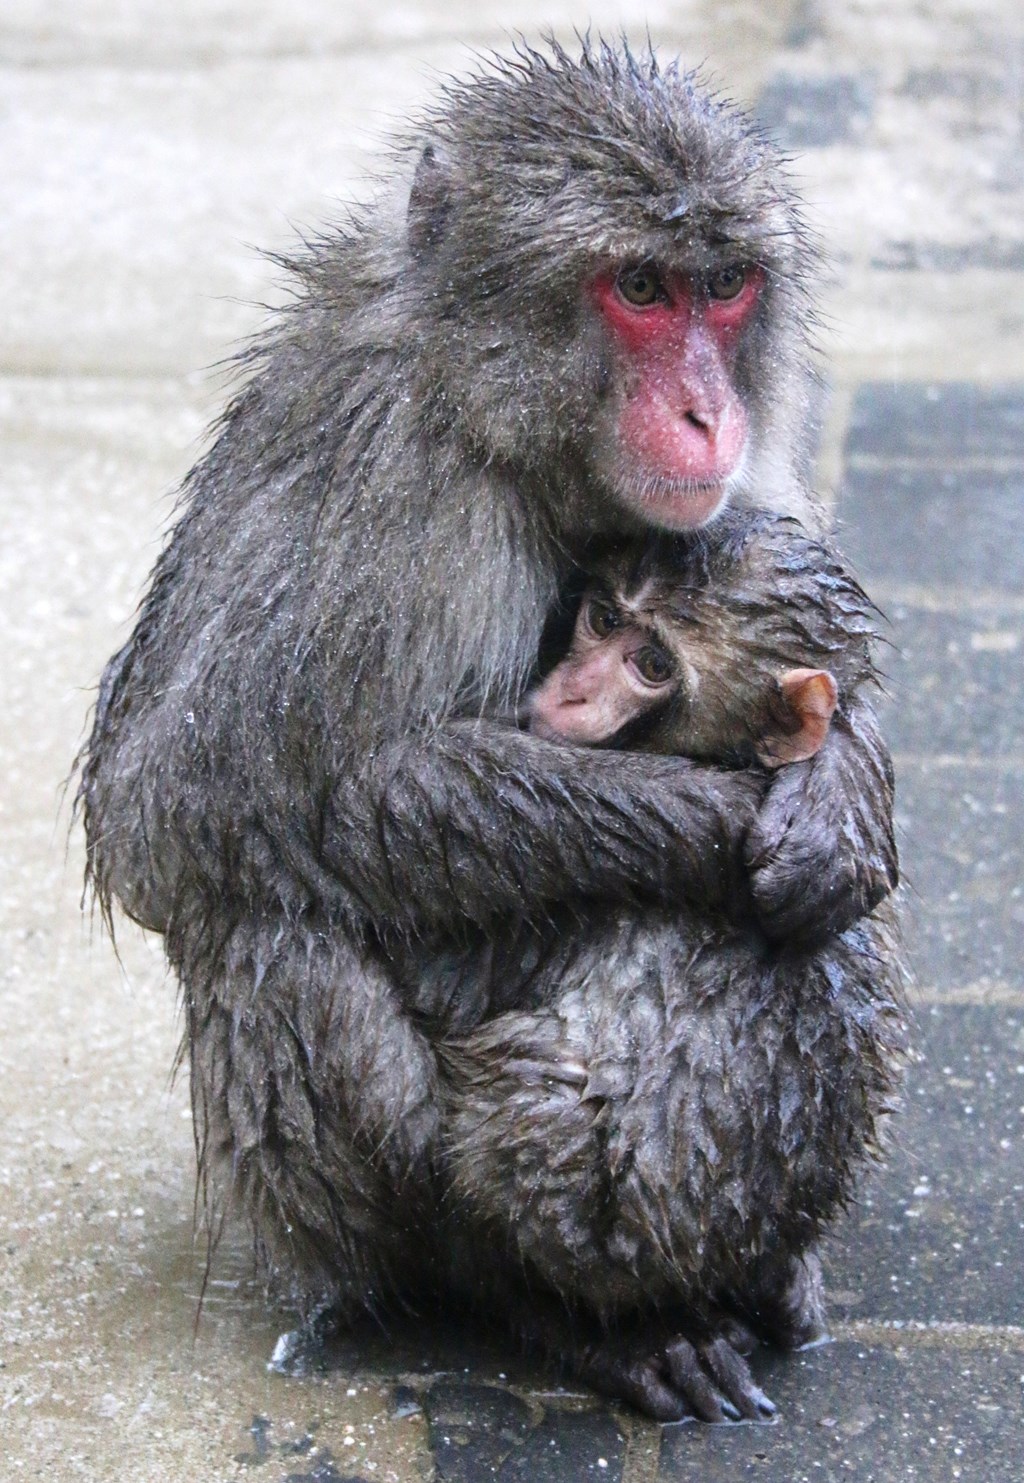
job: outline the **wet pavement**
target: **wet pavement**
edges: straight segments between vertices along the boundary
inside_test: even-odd
[[[170,515],[171,495],[224,391],[211,366],[256,323],[275,293],[273,268],[246,244],[281,248],[298,228],[337,214],[391,123],[475,48],[504,45],[504,28],[570,30],[586,13],[560,2],[338,5],[326,0],[187,0],[172,9],[150,0],[9,0],[0,14],[0,444],[2,451],[0,818],[0,1478],[321,1483],[510,1480],[974,1480],[1015,1483],[1024,1475],[1024,520],[1024,21],[1018,4],[752,3],[741,0],[587,8],[595,25],[619,25],[710,66],[729,91],[754,105],[789,150],[835,264],[821,336],[829,370],[818,479],[842,523],[844,545],[894,626],[887,723],[896,753],[921,1062],[914,1070],[896,1150],[828,1247],[834,1345],[761,1365],[781,1415],[773,1426],[659,1428],[560,1388],[516,1358],[440,1334],[357,1335],[338,1346],[325,1373],[287,1380],[265,1366],[287,1314],[269,1310],[255,1282],[244,1230],[225,1233],[196,1331],[205,1250],[192,1239],[193,1157],[185,1086],[169,1081],[179,1027],[157,944],[124,926],[118,961],[97,925],[79,917],[81,840],[68,830],[62,789],[101,665],[122,636]]]

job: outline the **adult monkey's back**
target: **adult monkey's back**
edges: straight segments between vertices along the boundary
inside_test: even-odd
[[[539,919],[579,897],[717,908],[749,895],[768,935],[826,934],[866,912],[895,882],[887,763],[869,712],[846,718],[814,762],[815,829],[804,829],[780,777],[762,804],[758,780],[672,759],[556,747],[496,719],[518,701],[535,661],[544,621],[582,543],[596,533],[705,524],[729,498],[809,515],[803,480],[811,248],[774,153],[740,113],[700,90],[692,76],[600,45],[579,56],[523,50],[447,93],[421,126],[407,211],[387,200],[294,261],[296,298],[250,356],[251,378],[225,414],[216,442],[186,482],[184,511],[156,570],[133,636],[106,669],[81,781],[91,880],[106,912],[114,901],[164,939],[183,986],[198,1145],[230,1178],[276,1273],[309,1306],[325,1299],[348,1311],[436,1288],[477,1271],[491,1306],[519,1301],[488,1278],[500,1265],[461,1227],[434,1241],[443,1204],[438,1073],[430,1035],[488,1013],[489,1003],[430,1003],[414,965],[510,916]],[[536,1293],[525,1316],[572,1357],[559,1306]],[[836,824],[823,859],[821,813]]]

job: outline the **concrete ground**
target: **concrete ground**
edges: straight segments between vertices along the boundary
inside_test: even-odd
[[[551,0],[374,0],[45,0],[7,0],[0,14],[0,488],[3,500],[0,965],[0,1477],[334,1483],[380,1480],[772,1479],[1013,1481],[1024,1477],[1024,972],[1022,966],[1024,439],[1024,14],[1016,0],[653,0],[647,9]],[[433,1335],[348,1343],[328,1374],[295,1381],[268,1374],[265,1362],[288,1316],[269,1310],[253,1280],[244,1231],[225,1235],[197,1333],[193,1330],[204,1254],[192,1244],[193,1158],[185,1086],[168,1081],[179,1027],[158,944],[125,927],[119,964],[98,926],[78,913],[82,850],[61,795],[102,663],[123,636],[169,517],[172,492],[223,393],[209,367],[260,320],[274,272],[249,244],[278,248],[350,197],[387,126],[476,48],[503,46],[507,28],[570,30],[589,16],[708,63],[790,149],[836,266],[823,338],[832,372],[819,475],[844,525],[846,546],[896,627],[889,729],[896,751],[923,1063],[914,1073],[899,1147],[829,1251],[835,1345],[768,1366],[781,1417],[775,1426],[659,1428],[554,1388],[546,1376]]]

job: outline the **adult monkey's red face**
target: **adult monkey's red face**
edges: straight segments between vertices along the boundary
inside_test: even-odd
[[[685,530],[705,524],[725,502],[730,479],[741,466],[748,434],[747,410],[735,384],[736,350],[743,331],[754,315],[764,282],[762,269],[741,265],[722,267],[696,279],[647,261],[599,274],[591,288],[606,333],[612,370],[608,402],[598,432],[598,459],[616,494],[647,522],[666,529]]]

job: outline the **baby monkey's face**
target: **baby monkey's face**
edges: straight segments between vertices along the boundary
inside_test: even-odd
[[[570,652],[528,700],[529,730],[545,739],[592,746],[607,743],[642,720],[667,709],[680,694],[686,680],[696,681],[677,645],[673,647],[650,614],[623,595],[598,586],[589,590],[581,601]]]
[[[824,741],[837,700],[837,686],[831,672],[794,666],[766,651],[765,639],[719,599],[687,594],[650,579],[637,588],[601,583],[591,586],[582,598],[569,653],[526,701],[530,731],[546,740],[585,746],[614,745],[717,761],[754,762],[771,767],[812,757]]]

